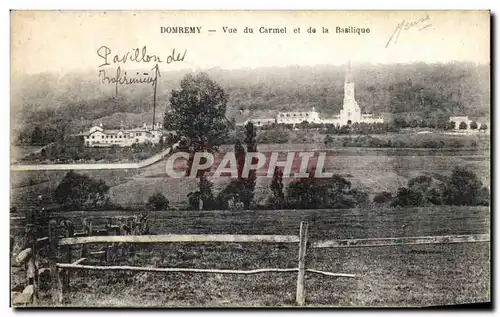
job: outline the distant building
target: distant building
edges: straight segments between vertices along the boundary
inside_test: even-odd
[[[122,147],[132,146],[134,144],[158,144],[163,135],[161,124],[157,123],[154,128],[150,124],[149,126],[145,124],[141,127],[130,129],[104,129],[102,125],[91,127],[88,132],[82,133],[80,134],[84,139],[85,146],[92,147],[109,147],[115,145]]]
[[[267,118],[269,119],[251,119],[246,121],[245,124],[249,122],[252,122],[255,126],[259,127],[276,123],[276,119],[272,118]]]
[[[359,105],[355,99],[355,86],[351,72],[350,63],[348,63],[344,85],[344,92],[343,107],[340,111],[340,114],[329,118],[320,118],[314,107],[311,112],[279,112],[275,119],[251,119],[252,122],[257,121],[262,123],[262,125],[269,124],[273,121],[279,124],[298,124],[304,121],[311,123],[317,123],[343,125],[348,125],[354,123],[383,123],[385,119],[381,116],[374,116],[373,114],[365,113],[363,114]]]
[[[311,112],[281,112],[277,114],[276,121],[277,123],[292,124],[298,124],[302,122],[306,121],[310,123],[319,123],[320,121],[318,112],[316,112],[314,106]]]
[[[450,122],[454,122],[455,124],[455,129],[458,130],[460,129],[459,126],[461,122],[466,122],[464,123],[468,126],[467,127],[466,129],[470,129],[470,123],[473,121],[469,119],[468,116],[451,116],[449,120]]]

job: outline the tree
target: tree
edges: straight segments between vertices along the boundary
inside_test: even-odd
[[[275,168],[272,181],[270,187],[273,197],[274,208],[277,209],[282,209],[284,206],[284,194],[283,187],[284,189],[283,180],[283,172],[279,167],[275,167]]]
[[[447,204],[450,205],[474,205],[489,204],[489,190],[484,187],[482,183],[474,172],[464,167],[455,167],[452,172],[451,176],[448,181],[447,188],[445,195]]]
[[[328,134],[327,134],[324,140],[324,144],[327,145],[333,142],[333,138]]]
[[[223,89],[204,72],[195,76],[188,74],[180,81],[180,90],[172,90],[170,101],[172,110],[165,113],[164,125],[166,130],[176,131],[177,135],[189,138],[192,145],[195,151],[205,150],[210,151],[222,143],[229,130],[228,121],[225,116],[227,103],[228,98]]]
[[[96,209],[106,207],[109,203],[109,199],[108,195],[109,187],[101,180],[97,181],[86,175],[82,175],[74,172],[75,171],[69,171],[62,180],[54,192],[54,200],[62,205],[66,208],[69,208],[74,210],[83,209]]]
[[[403,117],[398,116],[393,119],[393,125],[397,128],[406,128],[408,127],[408,123],[406,121]]]
[[[445,188],[443,183],[436,180],[431,177],[423,175],[425,176],[418,176],[409,180],[408,186],[399,188],[396,196],[390,205],[397,206],[422,206],[439,205],[443,204]]]
[[[157,211],[162,210],[168,210],[169,208],[169,202],[167,198],[162,194],[160,193],[156,193],[148,198],[148,200],[146,204],[146,209],[151,210]]]
[[[236,203],[244,200],[243,196],[246,191],[245,186],[246,186],[245,181],[242,177],[242,174],[245,163],[246,157],[246,153],[244,148],[239,139],[235,143],[235,155],[237,166],[237,178],[233,180],[217,195],[218,207],[224,209],[230,209],[229,202]]]
[[[170,99],[171,111],[166,111],[164,119],[164,125],[165,129],[175,131],[178,136],[188,138],[190,142],[190,158],[188,162],[187,174],[189,175],[193,163],[194,153],[200,151],[213,153],[224,140],[227,139],[229,127],[227,118],[225,117],[227,101],[228,98],[222,88],[214,81],[209,78],[207,74],[202,73],[195,76],[188,74],[180,81],[180,90],[172,90]],[[199,185],[199,196],[191,192],[190,201],[196,196],[200,199],[199,204],[204,209],[213,207],[213,196],[211,183],[204,176],[206,170],[200,172],[195,176],[200,178]]]
[[[236,204],[242,201],[242,197],[245,190],[244,186],[245,186],[244,182],[240,179],[234,179],[230,181],[230,182],[217,196],[217,207],[221,209],[234,209]],[[230,206],[232,202],[233,206]]]
[[[483,123],[481,124],[479,129],[482,130],[487,130],[488,126],[487,128],[487,124]]]
[[[454,121],[449,121],[447,124],[446,129],[448,130],[452,130],[456,128],[456,122]]]
[[[459,128],[460,129],[462,130],[467,129],[467,125],[466,123],[462,121],[461,123],[460,121]]]
[[[373,201],[378,204],[381,204],[389,202],[392,198],[392,194],[390,192],[384,191],[375,195]]]
[[[227,96],[221,87],[215,82],[209,78],[207,74],[202,73],[195,76],[188,74],[180,81],[180,90],[172,90],[170,100],[171,110],[165,113],[164,127],[168,130],[175,131],[178,136],[187,138],[189,140],[191,156],[189,160],[187,172],[189,174],[191,170],[192,162],[195,152],[201,151],[205,151],[213,153],[216,149],[227,137],[229,128],[228,121],[225,116],[227,101]],[[196,176],[200,176],[207,171],[202,171]]]
[[[213,184],[207,179],[205,174],[202,174],[198,183],[198,191],[190,192],[187,196],[190,209],[197,210],[212,210],[217,207],[213,192]]]
[[[246,153],[244,148],[239,140],[236,140],[235,147],[235,156],[237,164],[237,176],[238,180],[241,180],[242,176],[243,169],[245,164],[245,161]]]
[[[256,171],[257,170],[253,169],[249,171],[248,176],[244,181],[245,185],[244,188],[245,190],[243,194],[242,201],[245,207],[245,209],[249,209],[251,203],[254,197],[254,191],[256,183]],[[247,146],[247,153],[257,153],[256,133],[255,128],[252,122],[248,122],[245,126],[246,131],[245,136],[245,142]],[[252,157],[252,164],[257,164],[259,160],[255,157]]]
[[[317,209],[326,208],[341,209],[352,208],[359,204],[362,205],[366,203],[368,197],[359,189],[351,190],[351,183],[339,175],[334,175],[330,178],[315,178],[315,172],[313,168],[308,171],[309,177],[299,179],[290,183],[288,189],[288,202],[291,208],[302,209],[309,209],[313,208]]]
[[[418,127],[419,123],[420,122],[416,119],[412,119],[409,123],[409,127],[414,128]]]
[[[472,121],[470,124],[470,129],[476,130],[478,127],[478,125],[476,121]]]

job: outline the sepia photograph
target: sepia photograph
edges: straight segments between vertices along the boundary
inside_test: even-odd
[[[157,11],[11,10],[10,15],[10,189],[10,302],[12,308],[236,308],[409,308],[475,305],[491,308],[491,60],[491,14],[489,10],[467,11]]]

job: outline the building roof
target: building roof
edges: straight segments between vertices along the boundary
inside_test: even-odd
[[[450,121],[467,120],[465,121],[469,120],[468,116],[451,116],[450,119]]]

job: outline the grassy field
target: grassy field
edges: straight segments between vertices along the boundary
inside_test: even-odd
[[[331,272],[356,274],[355,278],[327,277],[306,273],[306,303],[311,306],[428,306],[490,301],[490,243],[471,243],[466,244],[430,245],[333,249],[309,249],[307,256],[307,267]],[[449,207],[394,209],[346,210],[255,211],[249,212],[150,212],[153,233],[272,234],[298,234],[300,221],[308,221],[310,225],[309,241],[337,238],[367,238],[490,233],[490,212],[488,207]],[[73,306],[294,306],[297,273],[268,273],[246,276],[186,273],[146,273],[77,271],[73,273],[68,305]],[[293,268],[297,266],[298,245],[213,243],[152,245],[137,247],[134,257],[119,256],[112,262],[105,263],[95,259],[87,263],[106,265],[136,265],[140,266],[236,269],[251,269],[267,267]],[[132,213],[110,211],[89,213],[95,226],[103,225],[106,217],[126,217]],[[63,215],[72,219],[78,229],[82,215],[77,211]]]
[[[339,174],[349,180],[354,187],[363,187],[373,194],[382,191],[396,192],[399,187],[407,185],[407,181],[411,178],[420,175],[447,174],[456,166],[467,166],[477,174],[485,186],[490,186],[490,156],[488,150],[471,149],[467,150],[442,149],[438,150],[420,149],[389,149],[349,148],[341,149],[325,148],[323,144],[276,144],[272,145],[259,145],[259,151],[267,152],[272,151],[327,151],[327,159],[325,163],[325,169],[330,172]],[[175,179],[167,178],[165,170],[165,160],[139,170],[116,170],[78,171],[97,179],[103,179],[110,187],[110,198],[112,202],[125,207],[130,206],[134,207],[144,205],[150,195],[160,192],[170,200],[171,206],[178,208],[185,206],[187,193],[196,190],[197,185],[196,181],[188,179]],[[11,172],[12,200],[14,204],[26,201],[35,201],[38,195],[50,196],[66,173],[62,171],[41,171],[37,172]],[[264,202],[270,193],[269,185],[272,179],[259,177],[256,188],[256,202]],[[215,194],[228,183],[227,177],[213,180]],[[222,152],[231,150],[231,147],[222,147]],[[285,187],[292,178],[288,178],[284,180]]]

